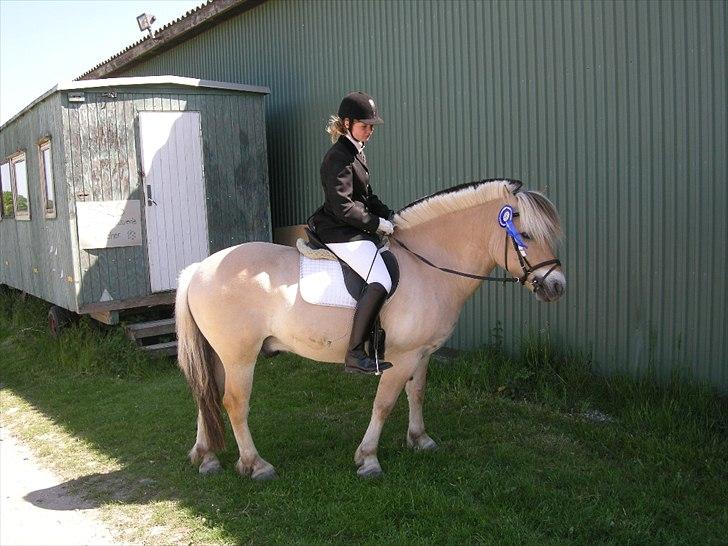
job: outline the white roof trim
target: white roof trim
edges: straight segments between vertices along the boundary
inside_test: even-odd
[[[194,87],[199,87],[269,94],[271,90],[267,87],[249,85],[236,83],[215,81],[168,75],[160,76],[113,78],[109,78],[90,80],[79,80],[60,83],[54,88],[59,91],[64,90],[87,89],[91,88],[128,86],[143,85],[163,85],[167,84]]]
[[[176,85],[190,87],[218,89],[265,94],[270,94],[270,89],[266,87],[227,82],[223,82],[168,75],[161,76],[138,77],[116,78],[110,78],[91,80],[83,80],[63,82],[58,84],[42,95],[34,100],[19,112],[5,122],[0,128],[4,128],[44,99],[58,91],[116,87],[152,85]]]

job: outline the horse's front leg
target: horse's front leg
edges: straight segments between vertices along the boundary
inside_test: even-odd
[[[426,376],[429,360],[429,356],[421,361],[417,366],[411,379],[406,383],[405,387],[408,398],[409,408],[409,424],[407,434],[407,442],[408,446],[417,450],[432,450],[438,447],[434,440],[426,434],[423,416],[423,408],[424,392],[426,381]]]
[[[372,477],[380,475],[382,471],[377,456],[378,443],[383,426],[405,384],[412,376],[418,363],[417,358],[402,358],[394,361],[394,367],[382,373],[373,406],[371,420],[362,441],[356,451],[354,457],[355,464],[359,467],[357,474],[362,477]]]

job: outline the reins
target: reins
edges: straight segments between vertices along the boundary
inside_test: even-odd
[[[485,276],[463,272],[448,268],[438,266],[426,258],[409,248],[401,241],[392,235],[388,236],[414,256],[426,264],[434,268],[444,272],[454,274],[460,276],[486,281],[494,281],[506,283],[507,282],[519,282],[519,279],[507,277],[508,276],[498,277]]]

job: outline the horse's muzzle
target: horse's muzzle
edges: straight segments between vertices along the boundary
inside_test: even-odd
[[[566,289],[566,281],[562,272],[554,270],[544,278],[544,277],[538,274],[534,274],[531,281],[531,288],[537,300],[543,302],[553,302],[559,299],[564,293]]]

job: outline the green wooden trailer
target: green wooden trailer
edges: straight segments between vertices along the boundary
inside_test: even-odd
[[[86,314],[109,324],[117,323],[119,310],[172,303],[179,270],[223,248],[252,240],[272,240],[271,227],[264,108],[268,88],[171,76],[156,76],[77,81],[57,85],[0,127],[0,175],[3,203],[0,219],[0,282],[54,304],[48,314],[51,327],[69,312]]]

